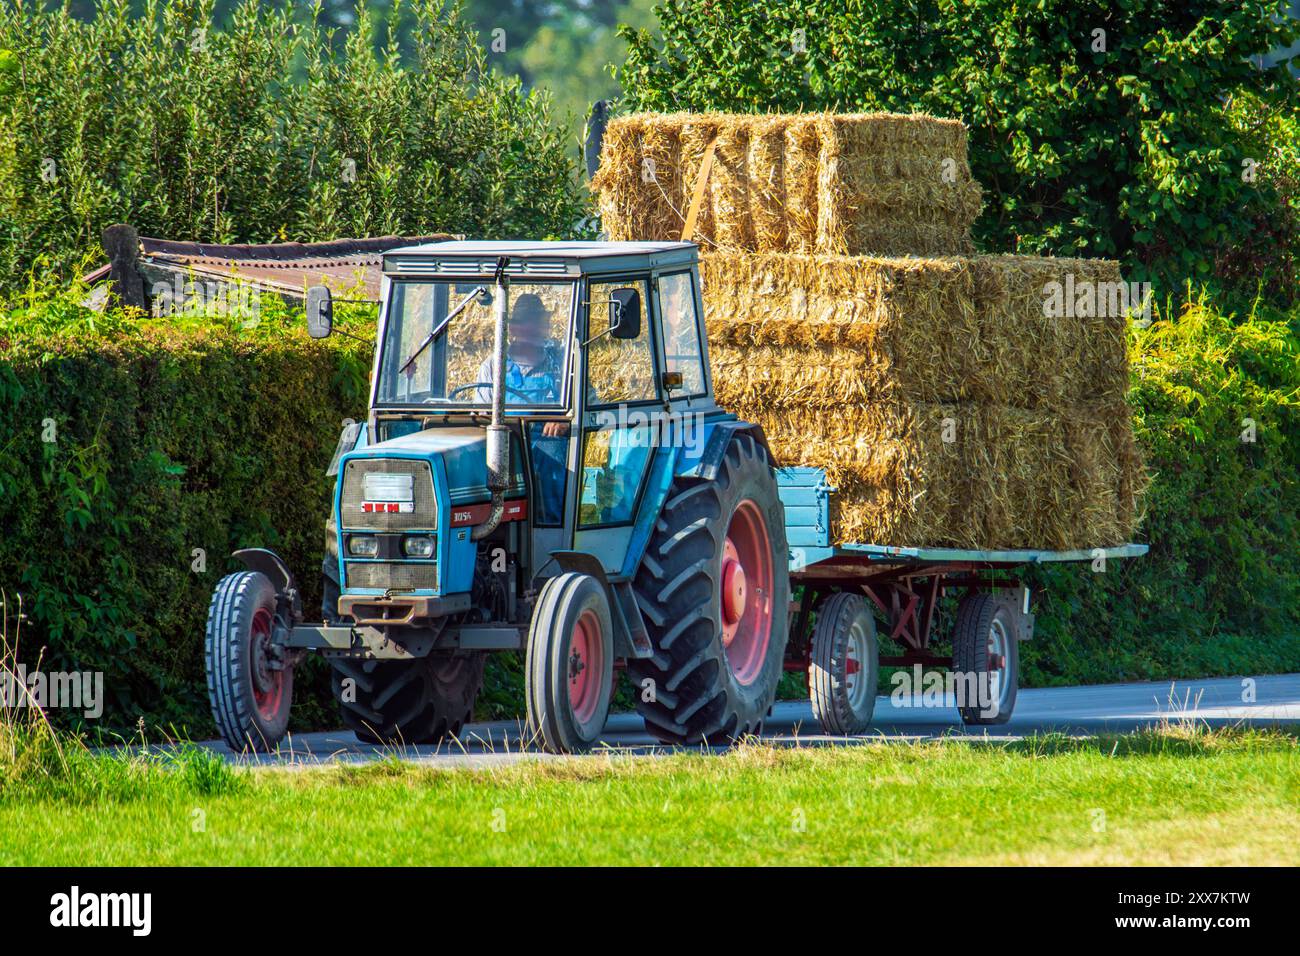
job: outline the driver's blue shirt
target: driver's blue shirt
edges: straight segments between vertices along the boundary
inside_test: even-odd
[[[536,519],[542,524],[555,525],[562,523],[568,436],[544,436],[539,422],[533,422],[527,430],[534,467],[534,478],[538,493],[535,497]],[[560,400],[558,376],[553,372],[556,364],[550,349],[544,349],[541,363],[525,366],[507,356],[505,384],[508,388],[505,398],[506,404],[557,404]],[[480,367],[477,381],[487,383],[494,382],[493,362],[490,356]],[[480,387],[478,391],[481,401],[492,401],[491,388]]]
[[[509,390],[505,397],[506,403],[525,404],[520,399],[520,395],[528,397],[528,404],[555,404],[560,400],[557,376],[554,372],[554,364],[548,355],[544,355],[543,361],[535,365],[523,366],[515,360],[507,358],[505,384]],[[490,357],[480,365],[477,381],[490,383],[494,381],[492,362]],[[479,387],[480,401],[491,401],[491,389]]]

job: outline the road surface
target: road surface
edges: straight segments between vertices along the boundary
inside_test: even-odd
[[[1077,736],[1130,731],[1158,726],[1165,722],[1191,721],[1212,727],[1246,725],[1259,727],[1300,725],[1300,674],[1258,677],[1021,690],[1012,719],[1000,728],[964,728],[952,707],[899,707],[883,696],[877,699],[871,731],[855,738],[822,735],[807,701],[778,701],[764,727],[764,738],[779,744],[850,745],[873,739],[912,741],[939,738],[1008,740],[1038,733],[1062,732]],[[409,760],[437,765],[478,767],[499,765],[525,759],[555,759],[520,744],[524,735],[521,723],[500,721],[467,725],[459,741],[435,746],[382,747],[359,743],[349,731],[337,731],[295,735],[275,755],[237,756],[217,740],[203,744],[241,762],[305,767],[334,762],[364,763],[395,754]],[[603,746],[635,754],[665,753],[645,732],[641,719],[633,713],[612,715],[603,734]]]

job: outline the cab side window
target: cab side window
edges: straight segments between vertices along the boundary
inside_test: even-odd
[[[617,280],[591,283],[589,287],[589,309],[588,338],[592,337],[608,329],[609,304],[616,289],[636,288],[640,293],[642,305],[642,322],[639,336],[634,339],[616,339],[608,333],[592,341],[587,350],[588,404],[599,405],[637,402],[655,399],[657,394],[649,316],[649,289],[647,280]]]
[[[658,281],[662,338],[665,356],[665,372],[680,372],[683,380],[681,389],[676,389],[673,394],[685,396],[702,394],[705,390],[700,325],[691,273],[683,272],[661,277]]]

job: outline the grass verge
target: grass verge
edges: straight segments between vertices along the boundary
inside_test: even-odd
[[[1164,732],[1082,740],[1045,736],[1011,744],[868,744],[848,748],[788,749],[745,744],[723,755],[683,754],[657,759],[627,759],[614,755],[518,764],[491,770],[447,770],[389,760],[374,765],[297,770],[235,770],[203,750],[181,748],[163,756],[96,755],[65,745],[63,760],[28,761],[18,773],[0,750],[0,863],[47,865],[375,865],[1032,864],[1300,864],[1300,769],[1296,737],[1277,732],[1170,730]]]

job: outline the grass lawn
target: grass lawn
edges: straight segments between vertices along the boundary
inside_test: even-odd
[[[432,769],[398,762],[307,770],[235,770],[201,750],[162,760],[76,754],[0,782],[0,864],[332,864],[602,864],[671,865],[728,864],[1300,864],[1300,756],[1294,736],[1251,732],[1174,732],[1088,740],[1045,738],[1008,745],[868,743],[857,747],[788,750],[748,744],[723,755],[687,754],[659,759],[630,759],[606,755],[477,771]]]

